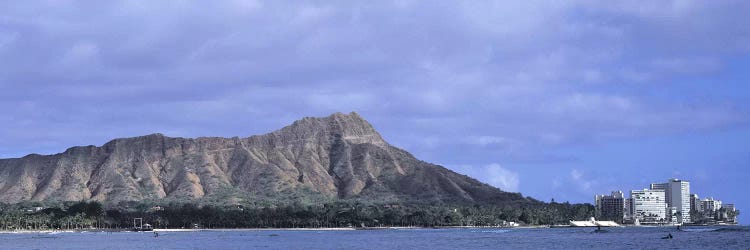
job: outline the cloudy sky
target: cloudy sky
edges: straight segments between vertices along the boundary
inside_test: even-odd
[[[243,1],[238,0],[202,5],[181,1],[29,1],[0,3],[0,157],[20,157],[30,153],[56,153],[75,145],[100,145],[113,138],[160,132],[170,136],[246,136],[273,131],[301,117],[355,111],[370,121],[390,143],[414,153],[417,157],[473,176],[498,187],[547,201],[591,202],[594,194],[643,188],[649,184],[675,177],[692,181],[692,191],[750,208],[750,196],[740,190],[750,190],[750,91],[750,1],[500,1],[496,2],[474,1]]]

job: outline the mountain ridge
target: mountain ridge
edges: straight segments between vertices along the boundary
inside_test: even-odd
[[[60,200],[94,200],[108,202],[154,199],[198,200],[219,194],[230,188],[245,197],[278,198],[285,194],[306,195],[313,194],[332,199],[405,200],[494,204],[531,202],[519,194],[506,192],[440,166],[416,159],[413,155],[386,142],[370,123],[354,112],[348,114],[335,113],[326,117],[305,117],[273,132],[241,138],[205,137],[192,138],[170,137],[157,133],[135,137],[114,139],[100,146],[76,146],[54,155],[31,154],[20,158],[0,159],[0,202]]]

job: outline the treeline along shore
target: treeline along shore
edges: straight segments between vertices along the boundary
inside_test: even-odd
[[[133,218],[142,218],[144,223],[148,223],[156,229],[181,229],[284,228],[387,227],[439,227],[462,226],[502,226],[512,222],[522,225],[542,225],[567,224],[569,220],[582,220],[593,216],[594,208],[591,204],[543,203],[531,206],[516,207],[512,206],[435,204],[419,203],[392,203],[384,204],[353,201],[340,201],[316,204],[291,203],[275,206],[219,205],[172,202],[167,204],[157,205],[147,202],[131,202],[114,207],[106,207],[97,201],[81,201],[79,202],[64,202],[52,205],[29,202],[10,204],[0,204],[0,230],[8,231],[27,230],[40,230],[133,229]]]

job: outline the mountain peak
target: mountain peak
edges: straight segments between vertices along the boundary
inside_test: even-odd
[[[159,134],[113,140],[100,147],[74,147],[61,154],[28,156],[23,159],[0,159],[0,200],[6,202],[54,200],[97,200],[111,202],[127,200],[161,199],[188,200],[220,197],[279,200],[300,196],[318,199],[367,199],[376,201],[413,200],[428,202],[436,201],[479,202],[526,202],[520,195],[505,192],[439,166],[420,161],[407,152],[387,144],[372,125],[355,112],[335,113],[325,117],[306,117],[272,133],[242,138],[199,137],[195,139],[185,138],[172,138]]]
[[[341,138],[350,142],[357,143],[370,143],[383,146],[387,144],[371,124],[354,111],[348,114],[337,112],[325,117],[308,117],[295,121],[293,124],[273,133],[285,137],[292,136],[298,139],[311,139],[321,136]]]
[[[337,112],[332,114],[327,117],[331,118],[348,119],[364,121],[366,122],[359,114],[353,111],[347,114],[342,112]]]
[[[301,119],[294,122],[295,123],[309,121],[337,121],[342,123],[355,125],[359,124],[363,124],[370,125],[368,121],[361,117],[358,113],[354,112],[347,113],[337,112],[330,115],[323,117],[305,117]]]

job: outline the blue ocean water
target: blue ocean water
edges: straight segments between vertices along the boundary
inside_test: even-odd
[[[0,249],[750,249],[750,227],[687,227],[680,231],[675,228],[629,228],[607,228],[605,233],[597,233],[591,228],[502,229],[480,228],[445,229],[396,229],[374,230],[330,231],[306,230],[302,231],[288,230],[199,231],[193,232],[160,232],[160,237],[155,237],[149,232],[121,232],[115,233],[93,232],[43,233],[0,233]],[[669,233],[673,235],[673,239],[660,239]]]

